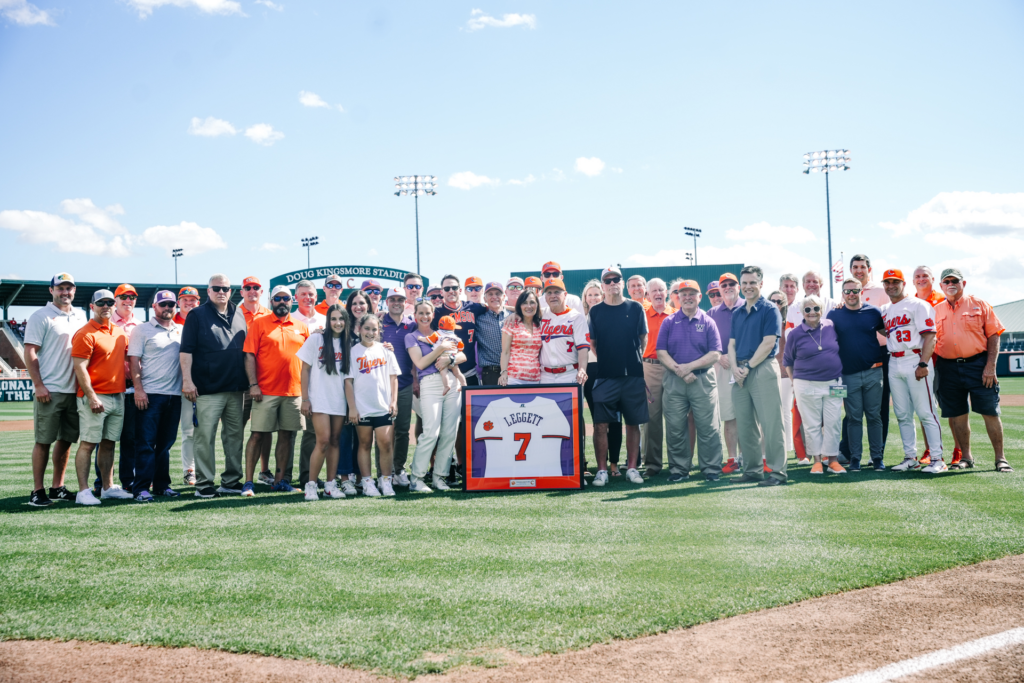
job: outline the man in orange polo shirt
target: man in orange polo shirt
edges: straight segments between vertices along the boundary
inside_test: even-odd
[[[332,274],[327,276],[324,283],[324,288],[325,300],[315,305],[314,310],[321,315],[326,316],[329,307],[339,302],[344,289],[344,284],[340,275]]]
[[[641,426],[643,449],[643,460],[648,477],[656,476],[663,468],[663,450],[664,428],[662,401],[664,368],[657,356],[657,341],[662,322],[677,310],[668,305],[668,289],[666,283],[660,278],[654,278],[646,283],[645,291],[649,302],[644,309],[648,329],[647,342],[643,355],[643,368],[648,400],[649,421]]]
[[[1003,430],[1000,417],[998,381],[996,371],[1000,335],[1005,331],[990,305],[981,299],[964,293],[966,281],[958,268],[948,268],[942,272],[941,283],[946,299],[934,307],[937,336],[935,351],[936,393],[943,417],[947,418],[950,428],[961,447],[962,454],[959,462],[952,465],[950,469],[966,469],[974,466],[970,445],[969,409],[982,415],[995,455],[995,469],[999,472],[1014,472],[1003,454]]]
[[[79,386],[77,395],[80,435],[80,443],[75,459],[79,488],[75,503],[85,505],[99,505],[100,503],[88,486],[89,471],[93,452],[98,444],[97,462],[101,478],[101,499],[132,499],[132,494],[113,483],[114,442],[120,438],[123,424],[125,381],[125,367],[128,336],[118,327],[111,322],[115,300],[115,293],[101,289],[93,294],[91,305],[94,317],[73,336],[71,353],[75,375]]]
[[[194,402],[183,397],[180,424],[182,436],[181,453],[183,472],[183,483],[188,486],[196,485],[194,450]],[[178,300],[178,311],[175,315],[174,322],[184,328],[185,322],[190,311],[200,304],[200,299],[198,291],[195,287],[186,286],[179,289]]]
[[[263,292],[260,280],[254,276],[250,276],[243,279],[242,290],[242,303],[240,307],[244,315],[247,329],[251,328],[252,321],[273,313],[259,302]],[[272,444],[270,439],[266,439],[263,444],[260,456],[261,464],[260,481],[269,485],[274,483],[273,473],[269,471],[269,457]],[[252,409],[252,399],[247,391],[243,396],[243,426],[249,422]]]
[[[272,315],[255,319],[248,331],[244,346],[246,371],[250,384],[249,392],[253,401],[251,435],[246,448],[246,480],[241,492],[243,496],[254,496],[253,477],[256,463],[264,441],[269,441],[275,431],[279,434],[275,451],[276,475],[272,491],[295,492],[294,488],[282,479],[289,455],[290,444],[295,432],[305,428],[304,419],[301,413],[301,363],[296,354],[310,335],[305,323],[292,319],[290,314],[292,299],[290,289],[280,284],[271,292]]]
[[[190,311],[200,304],[200,299],[198,291],[195,287],[185,286],[180,289],[177,300],[178,304],[178,310],[174,318],[174,322],[179,325],[184,325]]]

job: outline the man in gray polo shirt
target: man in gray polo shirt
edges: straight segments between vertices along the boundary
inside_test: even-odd
[[[128,353],[137,415],[135,423],[136,457],[132,492],[137,502],[153,502],[150,486],[157,495],[176,498],[179,494],[170,487],[169,452],[176,439],[181,410],[181,392],[180,347],[182,328],[174,322],[176,298],[172,291],[163,290],[156,293],[153,305],[153,316],[150,321],[135,328],[129,342]]]
[[[87,322],[85,315],[72,305],[76,290],[75,280],[69,273],[59,273],[53,276],[49,290],[53,300],[32,315],[28,321],[24,338],[27,369],[34,385],[35,400],[33,406],[35,441],[32,454],[33,488],[28,504],[41,507],[51,505],[53,501],[74,501],[75,495],[64,487],[64,480],[70,445],[79,440],[79,425],[76,398],[76,384],[70,352],[73,335]],[[43,480],[50,453],[53,444],[53,466],[52,485],[47,496],[43,488]]]

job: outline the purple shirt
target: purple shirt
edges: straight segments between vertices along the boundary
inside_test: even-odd
[[[732,309],[728,308],[724,302],[713,307],[708,311],[708,315],[713,319],[717,327],[720,338],[726,340],[723,353],[727,351],[727,346],[731,331],[733,312],[739,307],[744,306],[744,299],[740,297]]]
[[[804,322],[788,332],[783,362],[784,366],[793,368],[793,378],[812,381],[831,381],[840,378],[842,374],[842,363],[839,353],[839,344],[834,325],[831,320],[822,320],[818,328],[812,330]],[[819,339],[822,350],[818,351]]]
[[[406,336],[417,331],[417,325],[410,316],[404,316],[400,324],[396,324],[389,313],[385,313],[382,322],[381,341],[391,343],[401,372],[398,377],[398,385],[399,391],[412,384],[412,376],[411,372],[413,365],[406,344]]]
[[[421,357],[425,357],[433,352],[433,344],[418,341],[419,337],[423,335],[418,330],[418,326],[414,325],[411,332],[405,336],[404,345],[407,350],[412,348],[418,346],[421,352]],[[420,380],[427,376],[438,372],[436,366],[432,364],[425,369],[418,369],[418,376]]]
[[[657,339],[656,350],[666,350],[674,361],[681,364],[690,363],[713,351],[722,352],[721,338],[715,321],[704,311],[698,309],[692,320],[681,310],[670,315],[662,322]]]

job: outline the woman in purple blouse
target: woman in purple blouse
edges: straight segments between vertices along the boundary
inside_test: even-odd
[[[838,462],[841,433],[843,399],[839,396],[831,396],[830,386],[842,386],[842,367],[837,336],[833,323],[825,318],[824,304],[817,295],[808,295],[799,305],[805,321],[788,333],[784,353],[784,365],[792,379],[795,398],[803,423],[805,445],[807,454],[813,457],[812,474],[823,474],[825,467],[823,460],[827,460],[827,469],[834,474],[845,474],[846,470]]]

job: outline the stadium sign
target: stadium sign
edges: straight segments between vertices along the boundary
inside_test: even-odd
[[[402,285],[405,277],[410,271],[399,269],[376,266],[365,266],[344,265],[306,268],[279,275],[271,279],[269,290],[278,285],[286,285],[293,289],[295,284],[302,280],[311,280],[321,291],[323,283],[327,276],[336,274],[343,279],[345,290],[359,289],[363,281],[369,279],[376,280],[385,288],[389,288]],[[429,285],[428,280],[424,277],[424,286]]]
[[[33,382],[29,379],[13,379],[11,380],[0,380],[0,401],[5,402],[25,402],[34,400],[34,387]]]

